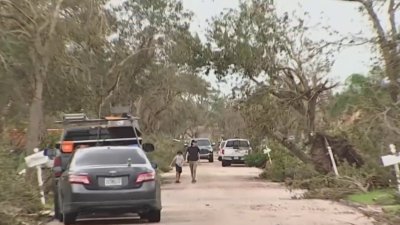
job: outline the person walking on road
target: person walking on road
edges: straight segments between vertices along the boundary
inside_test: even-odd
[[[189,164],[190,170],[191,171],[192,183],[196,183],[196,176],[198,161],[200,157],[200,150],[197,145],[197,142],[194,140],[192,140],[190,148],[189,146],[186,153],[186,160]]]
[[[171,168],[172,166],[172,164],[175,163],[176,175],[176,183],[180,183],[180,178],[182,171],[182,169],[184,162],[185,159],[184,159],[182,151],[178,151],[176,156],[174,158],[170,165]]]

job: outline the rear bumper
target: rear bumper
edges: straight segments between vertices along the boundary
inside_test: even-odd
[[[92,213],[97,212],[136,213],[141,213],[153,210],[161,210],[161,194],[159,182],[145,182],[141,187],[137,189],[115,190],[88,190],[82,185],[73,185],[70,193],[64,195],[63,204],[63,211],[66,213]]]
[[[207,154],[200,154],[200,159],[210,159],[208,158],[213,157],[213,153],[211,152]]]
[[[89,202],[75,202],[64,204],[64,213],[111,213],[115,212],[116,213],[144,213],[153,210],[161,210],[161,206],[158,200],[154,199],[148,199],[144,200],[137,200],[113,201],[101,202],[97,201]]]
[[[220,158],[224,161],[228,161],[232,163],[236,163],[240,164],[245,163],[245,156],[223,156]]]

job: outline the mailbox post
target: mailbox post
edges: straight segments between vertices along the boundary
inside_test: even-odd
[[[42,170],[41,166],[47,163],[49,159],[48,158],[48,157],[43,154],[43,151],[39,151],[38,147],[34,149],[34,154],[30,155],[26,157],[25,158],[26,165],[30,168],[36,167],[37,171],[38,185],[39,185],[40,193],[40,199],[42,204],[45,205],[45,198],[43,188]]]
[[[267,155],[268,157],[269,162],[272,166],[272,162],[270,154],[271,150],[271,149],[266,146],[264,150],[263,149],[263,153]]]
[[[395,170],[397,186],[398,191],[400,194],[400,170],[399,166],[400,162],[400,156],[397,152],[396,148],[394,144],[390,144],[389,147],[392,154],[390,155],[383,156],[381,157],[383,165],[386,167],[386,166],[390,166],[393,165]]]

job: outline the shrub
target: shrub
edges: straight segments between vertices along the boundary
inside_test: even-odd
[[[148,140],[146,141],[153,143],[155,146],[155,151],[151,153],[148,154],[150,160],[156,163],[157,163],[159,170],[163,172],[167,172],[171,170],[169,166],[173,158],[179,150],[183,151],[185,146],[181,143],[175,142],[171,140],[173,139],[163,136],[158,136],[160,135],[156,136],[151,136],[147,138]]]
[[[274,142],[271,142],[269,147],[272,149],[271,154],[272,164],[267,163],[267,165],[264,170],[260,176],[263,178],[268,179],[274,182],[281,182],[293,180],[301,180],[313,177],[318,174],[311,165],[306,165],[295,157],[290,154],[283,146]]]
[[[268,156],[264,154],[261,152],[257,152],[250,154],[247,157],[246,155],[245,161],[246,165],[250,167],[264,168],[266,165],[266,161],[267,163]]]
[[[1,167],[0,172],[0,218],[1,224],[8,224],[16,225],[21,223],[21,218],[18,216],[21,215],[38,212],[41,208],[39,200],[39,192],[36,183],[27,181],[28,180],[32,180],[36,181],[36,178],[28,179],[23,175],[17,175],[21,156],[15,153],[8,151],[8,147],[2,146],[0,148],[0,163]]]

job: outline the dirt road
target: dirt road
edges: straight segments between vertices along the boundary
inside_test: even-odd
[[[194,184],[190,183],[189,168],[184,166],[183,180],[181,184],[172,183],[174,175],[172,172],[165,175],[167,181],[171,181],[164,185],[162,194],[163,206],[161,225],[241,225],[245,224],[258,225],[341,225],[345,224],[372,225],[372,221],[353,209],[331,201],[313,200],[291,200],[292,194],[278,184],[259,181],[257,177],[260,171],[254,168],[238,167],[221,167],[218,161],[212,164],[205,162],[200,164],[198,170],[198,182]],[[103,218],[96,221],[78,223],[99,225],[108,224],[144,224],[143,222],[134,219],[118,221],[114,220],[106,222]],[[60,223],[53,222],[47,225],[60,225]]]

